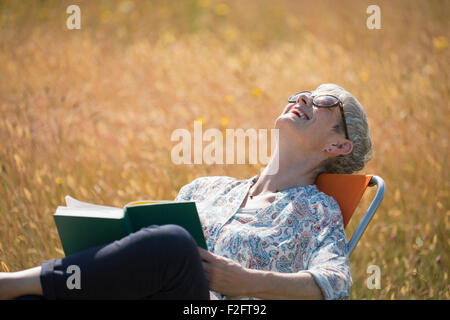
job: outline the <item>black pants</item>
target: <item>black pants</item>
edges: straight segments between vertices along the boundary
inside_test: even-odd
[[[60,259],[47,261],[43,263],[40,277],[44,299],[157,299],[161,300],[170,299],[209,299],[209,289],[195,241],[185,229],[175,225],[146,227],[124,238],[106,245],[94,248]],[[72,265],[78,267],[80,289],[74,288],[74,278],[76,271],[67,268]]]

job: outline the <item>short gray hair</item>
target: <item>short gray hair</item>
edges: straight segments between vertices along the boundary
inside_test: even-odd
[[[344,106],[344,111],[349,137],[353,144],[353,148],[352,152],[346,155],[342,155],[325,160],[321,165],[320,173],[332,173],[349,174],[357,172],[363,169],[365,164],[372,158],[372,148],[373,144],[371,140],[369,127],[366,114],[358,100],[340,86],[333,84],[321,84],[313,93],[313,95],[326,94],[330,94],[339,98],[342,102]]]

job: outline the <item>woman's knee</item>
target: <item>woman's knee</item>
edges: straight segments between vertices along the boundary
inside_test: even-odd
[[[188,231],[182,227],[177,225],[165,225],[161,227],[166,241],[166,247],[167,249],[179,254],[186,254],[190,255],[193,251],[197,251],[197,246],[195,241]]]
[[[170,225],[154,226],[144,228],[139,231],[141,233],[139,240],[145,248],[155,247],[164,252],[171,255],[191,255],[193,251],[197,251],[197,246],[195,241],[188,231],[182,227],[177,225],[169,224]]]

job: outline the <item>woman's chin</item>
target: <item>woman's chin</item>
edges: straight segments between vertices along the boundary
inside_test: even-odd
[[[287,113],[280,116],[276,119],[275,124],[275,128],[281,130],[291,130],[298,131],[298,126],[299,124],[298,120],[295,115]]]
[[[292,117],[287,115],[288,114],[282,114],[284,115],[280,115],[275,121],[275,128],[277,129],[281,129],[281,128],[286,126],[293,122],[294,118],[293,120]]]

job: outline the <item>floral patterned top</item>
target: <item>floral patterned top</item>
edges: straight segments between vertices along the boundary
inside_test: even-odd
[[[307,272],[313,276],[326,299],[342,299],[348,296],[352,282],[349,265],[347,244],[341,212],[336,200],[320,191],[315,184],[287,189],[276,193],[276,197],[269,207],[254,210],[239,210],[252,184],[259,177],[257,175],[249,179],[242,180],[224,176],[200,177],[180,189],[175,201],[195,201],[209,251],[215,254],[229,258],[239,263],[246,268],[286,273]],[[218,295],[219,299],[227,298]]]

